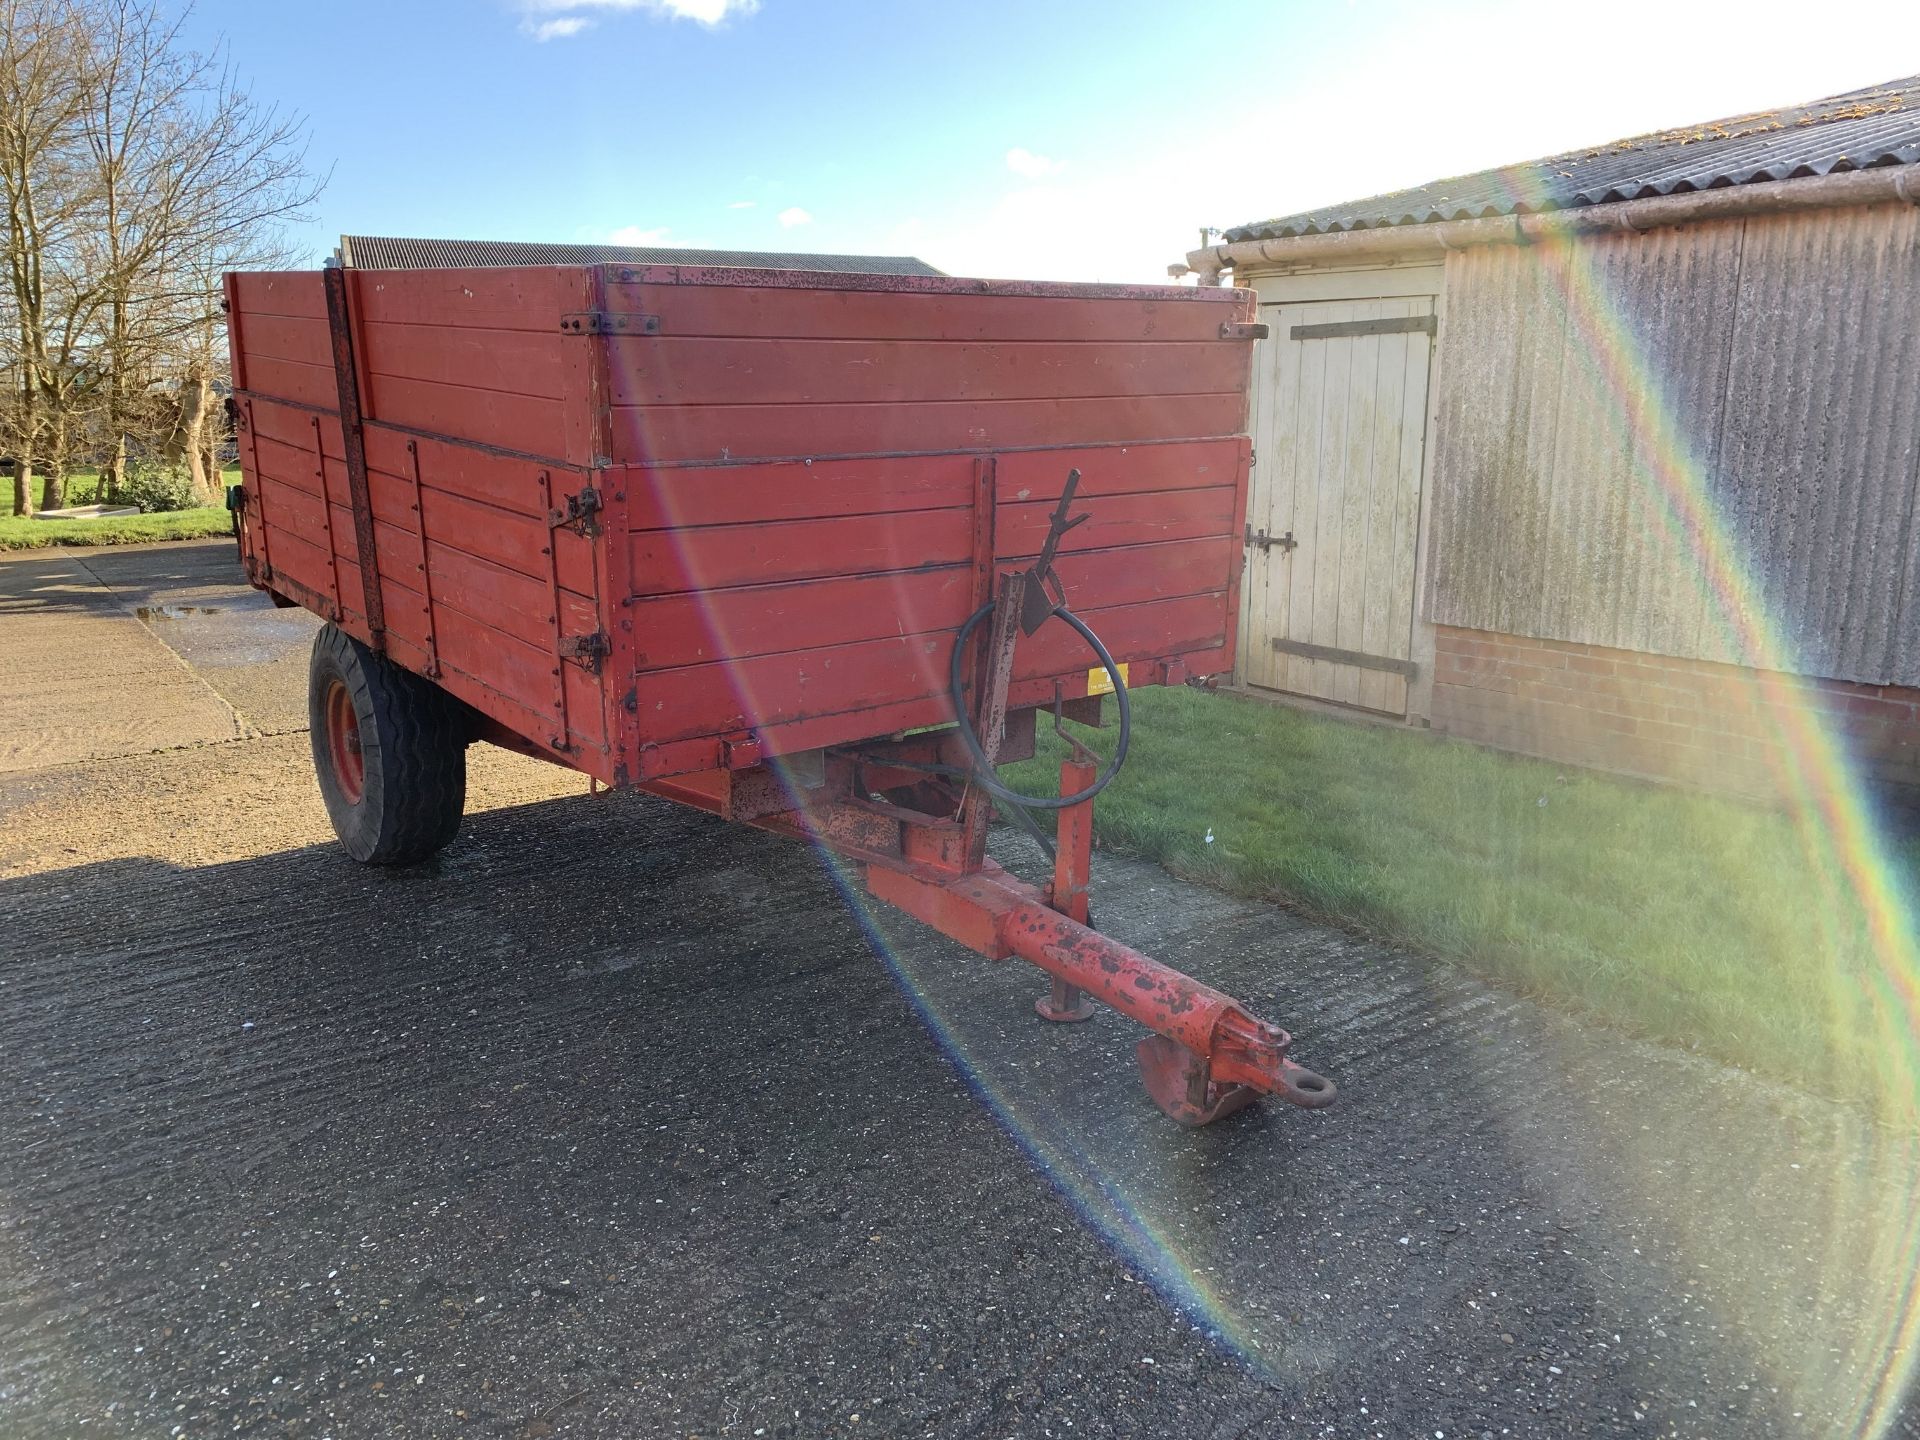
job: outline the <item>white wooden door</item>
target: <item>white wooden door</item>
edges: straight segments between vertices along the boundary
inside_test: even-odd
[[[1412,662],[1415,552],[1435,307],[1432,295],[1262,304],[1260,314],[1271,334],[1257,345],[1252,403],[1255,462],[1250,489],[1239,668],[1244,684],[1404,716]]]

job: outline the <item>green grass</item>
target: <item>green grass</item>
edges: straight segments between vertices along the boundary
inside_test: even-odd
[[[231,518],[225,507],[206,507],[179,511],[90,520],[66,520],[44,521],[26,517],[0,516],[0,550],[20,550],[58,546],[96,546],[203,538],[231,534]]]
[[[1913,1099],[1909,1029],[1880,975],[1863,917],[1845,885],[1786,815],[1700,794],[1618,780],[1412,732],[1362,725],[1228,696],[1157,688],[1136,694],[1133,750],[1126,769],[1096,805],[1096,836],[1103,848],[1156,860],[1178,875],[1238,894],[1266,898],[1453,962],[1504,984],[1639,1033],[1832,1093],[1888,1101],[1907,1115]],[[1041,754],[1004,772],[1019,789],[1051,792],[1063,748],[1043,724]],[[1900,884],[1911,885],[1918,858],[1910,845],[1893,856]],[[1111,729],[1093,736],[1095,749],[1111,743]]]
[[[202,538],[231,533],[231,519],[223,505],[176,511],[89,520],[41,520],[30,517],[0,516],[0,550],[19,550],[57,546],[95,546]],[[90,471],[69,475],[64,500],[67,507],[95,503],[99,478]],[[36,509],[44,502],[44,480],[37,476],[34,483]],[[224,483],[238,483],[240,475],[236,468],[223,472]],[[6,501],[11,502],[10,481],[5,491]]]

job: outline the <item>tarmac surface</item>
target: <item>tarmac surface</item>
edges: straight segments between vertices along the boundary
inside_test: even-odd
[[[1564,1017],[1392,948],[1101,856],[1094,879],[1102,928],[1231,991],[1295,1031],[1298,1056],[1342,1087],[1333,1109],[1258,1108],[1196,1133],[1163,1119],[1137,1085],[1129,1021],[1047,1028],[1031,1014],[1036,973],[987,961],[870,905],[806,849],[643,797],[587,795],[574,775],[502,752],[475,750],[467,827],[439,859],[404,872],[360,869],[330,841],[303,735],[305,650],[316,622],[243,589],[226,543],[0,558],[0,1435],[605,1436],[1774,1436],[1919,1432],[1897,1403],[1914,1266],[1915,1148],[1841,1107]]]

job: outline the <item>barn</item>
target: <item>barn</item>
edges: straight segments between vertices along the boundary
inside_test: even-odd
[[[1249,690],[1368,713],[1563,762],[1770,796],[1809,717],[1842,738],[1868,774],[1911,795],[1920,774],[1920,76],[1823,100],[1691,126],[1232,229],[1186,258],[1199,280],[1254,288],[1271,336],[1260,343],[1249,402],[1256,457],[1236,682]]]

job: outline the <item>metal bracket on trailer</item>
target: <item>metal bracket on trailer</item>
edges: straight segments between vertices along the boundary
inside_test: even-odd
[[[661,332],[661,318],[657,315],[599,310],[564,313],[561,318],[560,329],[566,334],[589,335],[612,335],[627,334],[656,335]]]
[[[612,649],[610,638],[602,630],[584,634],[561,637],[557,643],[557,651],[561,658],[576,664],[594,674],[599,674]]]
[[[599,535],[601,526],[596,518],[604,507],[604,501],[598,490],[589,484],[576,493],[564,496],[562,504],[548,510],[549,529],[569,528],[588,538]]]

